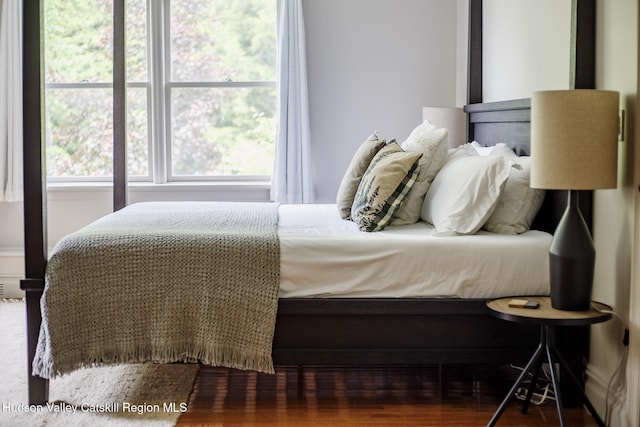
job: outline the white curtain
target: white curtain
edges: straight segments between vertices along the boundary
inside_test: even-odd
[[[22,75],[21,10],[22,0],[0,0],[0,201],[23,201],[22,152]]]
[[[314,196],[311,167],[308,98],[304,25],[302,0],[278,0],[278,49],[277,82],[278,97],[276,135],[275,160],[271,186],[271,195],[273,200],[282,203],[313,203]]]

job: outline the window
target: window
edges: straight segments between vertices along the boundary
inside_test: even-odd
[[[126,0],[127,110],[127,134],[129,178],[160,183],[183,180],[242,180],[268,178],[272,171],[275,133],[276,2],[271,0]],[[45,0],[45,83],[47,169],[49,178],[63,180],[109,180],[112,172],[112,0]]]

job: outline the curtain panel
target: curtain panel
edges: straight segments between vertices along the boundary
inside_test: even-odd
[[[0,0],[0,201],[14,202],[23,200],[22,151],[22,75],[21,71],[22,63],[21,23],[22,19],[21,15],[22,1],[16,0]]]
[[[271,185],[271,196],[274,201],[282,203],[312,203],[314,199],[311,165],[308,96],[305,41],[303,9],[301,0],[278,0],[278,15],[277,44],[278,48],[277,69],[277,91],[278,95],[277,108],[276,141],[274,166]]]

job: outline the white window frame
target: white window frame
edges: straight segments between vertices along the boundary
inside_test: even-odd
[[[113,89],[113,84],[109,82],[76,82],[72,83],[45,83],[45,91],[52,90],[79,89],[85,90],[96,89]],[[112,182],[112,176],[102,176],[90,175],[88,176],[48,176],[46,181],[54,183],[71,183],[94,182]],[[128,180],[139,182],[151,182],[154,174],[152,167],[151,156],[154,150],[153,144],[151,120],[152,118],[148,110],[147,131],[148,138],[147,143],[149,156],[147,160],[147,168],[149,172],[147,176],[130,176]],[[147,105],[153,107],[151,95],[151,84],[148,82],[128,82],[126,88],[141,88],[146,90]]]
[[[127,82],[127,88],[146,88],[147,100],[148,148],[148,176],[130,176],[128,181],[165,184],[214,183],[240,184],[255,183],[268,185],[272,175],[222,175],[200,176],[177,176],[172,174],[172,166],[171,149],[172,145],[171,126],[171,97],[173,88],[276,88],[276,81],[171,82],[170,11],[170,0],[146,0],[147,14],[147,82]],[[112,89],[112,82],[101,83],[79,82],[77,83],[46,83],[45,89]],[[48,177],[49,182],[58,183],[111,182],[112,176],[100,177],[96,176],[58,177]]]
[[[171,122],[171,104],[172,88],[229,88],[276,87],[276,81],[231,81],[209,82],[171,82],[171,48],[170,43],[171,31],[170,0],[157,1],[147,0],[149,23],[148,27],[149,75],[151,86],[151,109],[153,113],[149,120],[152,124],[150,136],[153,148],[153,182],[160,184],[171,182],[199,181],[266,182],[270,181],[271,175],[241,175],[237,176],[225,175],[203,176],[177,176],[172,174],[172,162],[171,149],[172,145]]]

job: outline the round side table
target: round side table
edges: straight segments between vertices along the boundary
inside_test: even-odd
[[[561,427],[566,425],[561,396],[559,391],[557,374],[555,370],[556,362],[563,366],[571,379],[580,391],[582,400],[599,426],[606,427],[582,389],[579,382],[554,344],[553,335],[555,326],[586,326],[607,321],[613,316],[608,311],[612,308],[602,303],[593,302],[591,309],[584,311],[570,311],[558,310],[553,308],[549,297],[514,296],[513,297],[494,299],[486,303],[492,315],[503,320],[521,323],[537,324],[541,327],[540,343],[533,355],[497,410],[487,426],[494,426],[528,373],[532,373],[533,377],[522,408],[522,414],[527,412],[542,365],[545,360],[549,363],[552,383],[556,404]],[[515,299],[520,299],[539,302],[539,307],[534,309],[518,307],[512,307],[508,304]]]

